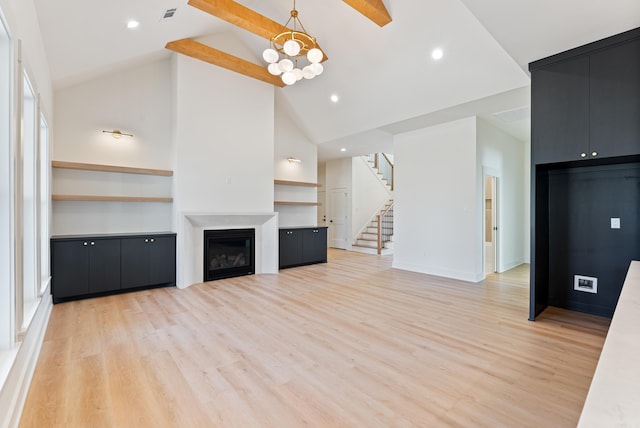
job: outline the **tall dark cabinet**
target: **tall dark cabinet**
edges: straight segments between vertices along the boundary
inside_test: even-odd
[[[614,311],[630,261],[640,259],[640,28],[630,31],[530,63],[532,85],[531,100],[532,106],[531,282],[530,321],[549,305],[610,317]]]

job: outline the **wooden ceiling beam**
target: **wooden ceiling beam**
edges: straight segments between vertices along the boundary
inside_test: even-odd
[[[283,31],[283,24],[274,21],[232,0],[189,0],[188,4],[243,29],[269,40],[275,35]]]
[[[391,22],[392,19],[382,0],[342,0],[346,3],[366,17],[381,27],[382,27]]]
[[[280,77],[272,75],[267,71],[266,67],[258,65],[216,49],[189,38],[185,38],[167,43],[165,48],[211,64],[219,66],[255,79],[281,87],[285,86]]]
[[[230,23],[238,27],[269,40],[275,35],[284,31],[286,27],[281,23],[276,22],[253,10],[232,0],[189,0],[188,4],[203,11]],[[323,49],[318,45],[323,52],[324,56],[322,62],[326,61],[328,58]]]

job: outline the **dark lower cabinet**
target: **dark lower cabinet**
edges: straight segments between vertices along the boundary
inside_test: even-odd
[[[175,236],[164,236],[154,235],[128,238],[123,238],[121,242],[122,254],[122,288],[135,288],[175,282]]]
[[[280,229],[279,234],[279,267],[284,268],[311,264],[320,263],[326,263],[327,259],[327,227],[314,227],[312,228],[292,228]]]
[[[53,282],[52,289],[54,300],[59,299],[118,290],[120,289],[120,239],[103,239],[87,238],[85,239],[68,239],[52,240],[51,249]]]
[[[113,293],[136,288],[160,285],[175,285],[175,234],[163,234],[144,236],[131,235],[109,236],[55,237],[51,239],[52,294],[54,303],[80,298]],[[145,239],[152,241],[157,246],[143,245]]]

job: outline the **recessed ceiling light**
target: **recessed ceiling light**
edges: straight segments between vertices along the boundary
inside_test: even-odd
[[[132,29],[137,28],[140,24],[138,21],[134,20],[129,20],[126,25],[128,29]]]
[[[443,53],[442,49],[438,48],[437,48],[433,50],[431,55],[434,60],[439,60],[443,57]]]
[[[337,103],[339,100],[339,98],[337,94],[333,94],[330,97],[330,99],[333,103]]]
[[[340,151],[342,152],[346,152],[347,149],[345,148],[341,148]]]

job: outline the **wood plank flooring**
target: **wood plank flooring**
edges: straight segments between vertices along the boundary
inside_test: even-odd
[[[195,285],[184,290],[166,288],[55,305],[21,421],[21,427],[398,427],[575,427],[606,335],[609,319],[550,308],[533,323],[528,321],[528,279],[526,266],[475,284],[391,269],[391,258],[330,249],[329,263],[285,270],[278,275],[255,275]]]

